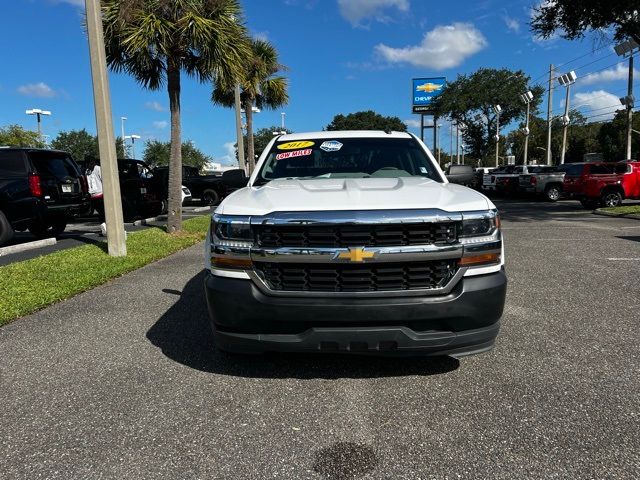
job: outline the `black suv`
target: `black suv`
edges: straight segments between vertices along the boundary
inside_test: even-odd
[[[69,154],[63,151],[21,148],[4,148],[0,149],[0,246],[12,238],[15,231],[28,230],[39,238],[58,235],[63,232],[70,217],[88,211],[90,204],[90,196],[87,191],[87,183],[78,166]]]

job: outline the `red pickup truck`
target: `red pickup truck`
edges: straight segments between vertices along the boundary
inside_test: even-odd
[[[623,199],[640,199],[640,161],[624,161],[615,163],[580,163],[566,164],[561,168],[566,172],[563,183],[563,192],[568,196],[580,200],[584,208],[593,209],[599,206],[612,207],[620,205]]]

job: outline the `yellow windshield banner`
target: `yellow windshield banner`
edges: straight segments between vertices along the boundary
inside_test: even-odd
[[[294,142],[289,142],[278,145],[277,148],[280,150],[294,150],[306,148],[313,146],[314,146],[314,142],[310,141],[296,141]]]

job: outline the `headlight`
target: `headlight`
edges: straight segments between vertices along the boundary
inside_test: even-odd
[[[463,213],[463,220],[460,235],[461,238],[475,237],[492,235],[500,226],[500,222],[498,213],[494,211],[488,211],[484,212],[479,212]]]
[[[253,242],[253,234],[251,229],[249,217],[239,216],[232,216],[214,215],[212,219],[211,233],[212,233],[212,245],[235,246],[243,246],[250,247]]]
[[[212,218],[210,231],[211,235],[210,241],[211,247],[211,264],[213,268],[229,270],[243,270],[250,269],[252,266],[250,255],[250,249],[253,244],[253,234],[250,224],[250,217],[246,216],[229,216],[214,214]]]

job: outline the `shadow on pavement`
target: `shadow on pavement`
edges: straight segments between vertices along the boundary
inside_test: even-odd
[[[147,331],[147,338],[169,358],[183,365],[206,372],[243,377],[260,378],[293,378],[304,379],[321,378],[325,379],[390,377],[416,375],[428,376],[447,373],[459,368],[459,361],[451,357],[415,357],[409,358],[353,356],[349,357],[334,355],[296,354],[268,354],[261,356],[246,356],[226,354],[215,349],[204,296],[204,270],[188,281],[182,293],[167,289],[162,290],[168,295],[180,294],[180,299]]]

